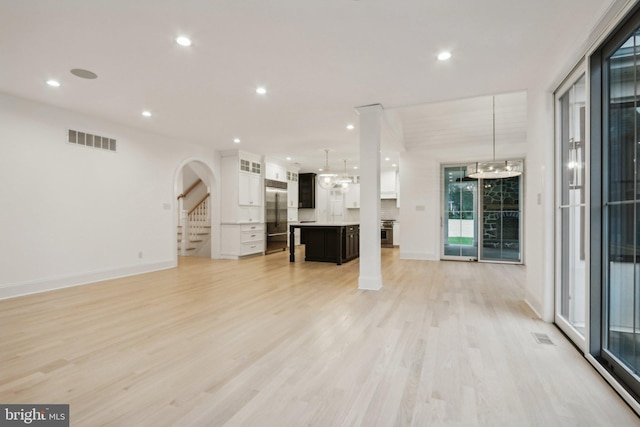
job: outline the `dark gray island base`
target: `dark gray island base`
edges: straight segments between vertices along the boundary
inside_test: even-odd
[[[313,223],[290,224],[290,262],[295,262],[295,228],[301,229],[301,240],[305,245],[305,261],[334,262],[338,265],[359,257],[359,224],[355,223],[343,223],[335,224]]]

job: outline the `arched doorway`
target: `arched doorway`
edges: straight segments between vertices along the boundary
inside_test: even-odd
[[[215,181],[213,171],[204,161],[192,159],[183,162],[177,169],[174,186],[176,217],[176,234],[177,238],[176,255],[178,260],[183,256],[212,258],[215,254],[214,245],[215,240],[214,225],[216,219],[214,197]]]

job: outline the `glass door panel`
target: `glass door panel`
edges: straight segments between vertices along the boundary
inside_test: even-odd
[[[601,355],[636,393],[640,392],[640,321],[639,254],[638,206],[640,202],[637,165],[639,160],[640,122],[639,82],[640,78],[640,34],[636,31],[606,59],[605,113],[607,120],[606,137],[604,145],[603,202],[604,229],[603,244],[604,293],[603,304],[603,339]]]
[[[482,214],[482,234],[480,260],[510,262],[521,263],[521,212],[520,202],[521,186],[521,176],[509,178],[481,180],[480,184],[482,196],[481,210]]]
[[[557,238],[556,245],[558,249],[556,285],[556,324],[581,348],[585,349],[587,266],[585,240],[586,223],[585,176],[585,120],[586,98],[585,76],[583,72],[566,90],[560,92],[561,96],[557,100],[559,113],[558,118],[558,154],[557,174],[559,187],[557,205]]]
[[[443,246],[442,259],[476,259],[478,250],[477,227],[477,181],[466,177],[466,166],[451,166],[443,168],[444,197],[443,210]]]

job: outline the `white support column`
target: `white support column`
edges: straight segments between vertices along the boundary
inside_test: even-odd
[[[360,252],[360,272],[358,288],[366,290],[380,290],[382,286],[381,263],[380,207],[380,159],[381,131],[383,116],[383,107],[379,104],[356,107],[360,120]]]

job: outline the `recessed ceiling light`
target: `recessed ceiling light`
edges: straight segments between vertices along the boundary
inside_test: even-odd
[[[323,170],[323,168],[319,168],[318,171],[322,172]]]
[[[452,55],[449,51],[443,51],[438,54],[437,59],[441,61],[445,61],[450,59]]]
[[[58,81],[54,80],[50,79],[52,80],[47,80],[46,82],[49,86],[54,87],[60,87],[61,85]]]
[[[82,69],[71,69],[70,72],[74,75],[81,78],[86,79],[96,79],[98,75],[88,70]]]
[[[286,157],[287,162],[288,161],[292,160],[292,158],[290,157]]]
[[[396,167],[398,165],[394,163],[393,165],[392,163],[392,167]]]
[[[256,88],[256,93],[262,95],[266,94],[267,92],[266,88],[261,86]]]
[[[234,138],[233,141],[235,144],[238,144],[242,141],[238,138]]]
[[[352,124],[349,124],[345,127],[349,130],[352,130],[356,127]]]
[[[192,42],[188,37],[184,36],[179,36],[175,39],[178,44],[185,47],[188,47],[192,45]]]
[[[390,161],[390,158],[389,157],[385,157],[385,161]]]
[[[142,115],[145,117],[151,117],[152,115],[152,113],[150,111],[146,110],[142,112]]]
[[[353,169],[356,170],[358,169],[358,166],[354,166]]]

